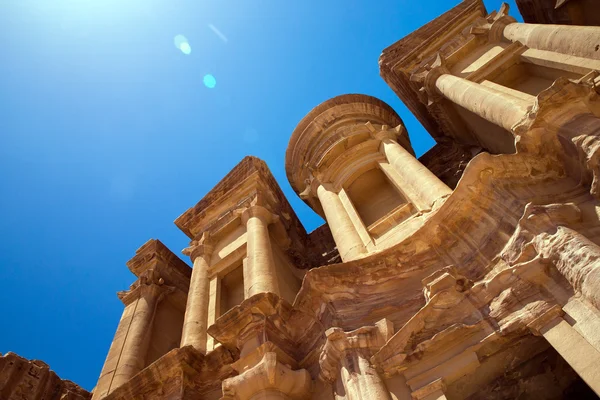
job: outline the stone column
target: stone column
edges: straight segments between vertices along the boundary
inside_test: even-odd
[[[600,60],[600,51],[597,46],[600,46],[600,27],[592,26],[577,26],[559,25],[515,23],[507,24],[502,33],[503,39],[512,42],[520,42],[528,47],[541,50],[545,50],[587,58]]]
[[[380,151],[385,155],[388,162],[394,169],[397,173],[401,180],[398,184],[401,187],[404,194],[419,210],[430,210],[435,201],[444,196],[450,195],[453,191],[395,140],[395,134],[391,131],[382,131],[375,134],[375,138],[381,141],[381,146]]]
[[[125,310],[109,352],[99,380],[93,395],[94,400],[103,398],[120,386],[126,383],[146,366],[146,357],[151,337],[152,326],[156,308],[165,293],[173,289],[163,286],[164,281],[156,276],[152,270],[148,270],[127,292],[120,292],[119,296],[126,306]]]
[[[357,258],[367,251],[354,225],[335,190],[328,184],[319,184],[317,190],[317,194],[325,215],[325,218],[330,228],[340,255],[343,261],[349,261]]]
[[[268,225],[274,221],[274,216],[269,210],[262,206],[254,205],[243,211],[242,218],[242,222],[246,225],[247,233],[247,262],[244,266],[244,282],[245,298],[248,298],[258,293],[269,292],[279,295],[279,289],[274,258],[272,251]]]
[[[490,88],[447,73],[442,73],[437,78],[433,76],[435,89],[444,97],[483,118],[509,131],[519,122],[525,117],[533,103],[526,100],[503,93]]]
[[[333,383],[340,378],[345,391],[346,399],[351,400],[374,399],[391,399],[390,393],[375,367],[371,364],[370,359],[373,353],[383,346],[393,334],[393,327],[390,321],[383,319],[374,326],[363,327],[351,332],[345,332],[339,328],[332,328],[326,331],[327,341],[321,354],[319,363],[321,368],[320,379]]]
[[[202,353],[206,353],[207,347],[207,330],[210,293],[208,270],[210,265],[210,259],[213,249],[211,245],[204,243],[193,241],[190,246],[184,250],[184,254],[189,255],[193,263],[193,267],[192,272],[187,300],[182,334],[181,343],[181,347],[190,345]]]
[[[566,321],[562,317],[562,311],[559,306],[555,306],[543,315],[539,317],[528,325],[534,334],[544,337],[596,394],[600,396],[600,353],[586,340]]]

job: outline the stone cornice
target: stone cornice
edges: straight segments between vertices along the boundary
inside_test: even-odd
[[[189,282],[191,275],[191,268],[183,261],[166,247],[163,243],[156,239],[150,239],[136,251],[136,255],[126,263],[128,267],[136,276],[140,277],[144,275],[147,271],[152,270],[159,274],[167,285],[175,287],[186,294],[189,288]]]
[[[184,276],[191,277],[191,271],[190,267],[164,245],[160,240],[154,239],[150,239],[136,251],[135,256],[128,261],[127,266],[137,277],[150,267],[149,263],[156,260],[161,266],[171,269]]]
[[[271,342],[287,354],[299,361],[303,359],[311,348],[321,339],[324,330],[321,324],[311,316],[294,309],[289,303],[272,293],[260,293],[245,300],[239,305],[234,307],[220,318],[208,329],[208,333],[219,342],[229,348],[243,349],[245,343],[259,335],[262,343]]]
[[[189,209],[175,220],[175,224],[192,240],[209,228],[215,234],[218,227],[239,216],[235,210],[255,200],[258,195],[262,198],[258,202],[263,205],[270,205],[274,213],[280,215],[285,219],[286,229],[301,237],[305,237],[306,233],[265,162],[255,157],[246,157],[237,165],[207,194],[193,207]]]
[[[128,382],[116,389],[107,396],[104,400],[128,400],[137,398],[141,392],[150,398],[158,398],[174,396],[183,396],[183,398],[201,398],[205,395],[219,388],[223,380],[234,375],[235,371],[230,367],[238,355],[223,347],[219,347],[205,355],[190,346],[185,347],[173,349],[136,375]]]

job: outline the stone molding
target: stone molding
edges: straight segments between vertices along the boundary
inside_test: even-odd
[[[257,217],[258,218],[268,225],[278,220],[278,216],[274,215],[269,209],[263,206],[259,205],[254,205],[244,208],[241,214],[241,219],[243,224],[246,225],[249,218]]]
[[[441,378],[433,382],[412,392],[412,400],[426,400],[430,396],[434,394],[443,394],[446,389],[446,385]]]
[[[378,350],[392,337],[394,328],[392,323],[388,319],[383,319],[377,322],[375,326],[367,326],[348,332],[343,331],[341,328],[331,328],[327,330],[325,334],[327,339],[319,358],[320,372],[320,378],[325,381],[334,382],[339,374],[340,362],[346,352],[355,349],[366,350],[368,355],[367,358],[374,352]]]
[[[543,336],[544,331],[551,327],[561,320],[564,315],[564,311],[563,311],[561,306],[555,305],[546,312],[533,320],[527,326],[535,336]]]
[[[137,281],[132,284],[129,290],[118,292],[117,294],[120,300],[127,306],[139,298],[149,296],[157,299],[157,304],[166,295],[175,291],[175,287],[164,285],[165,281],[155,270],[149,269],[142,274]]]
[[[502,41],[504,29],[508,24],[518,22],[514,18],[508,15],[510,7],[508,3],[503,3],[498,11],[494,11],[484,18],[478,21],[479,23],[470,28],[470,33],[474,35],[484,35],[490,43],[497,43]]]
[[[257,394],[261,392],[280,392],[292,400],[302,400],[310,398],[312,383],[309,373],[305,370],[293,370],[278,361],[276,352],[266,352],[259,363],[237,376],[224,380],[222,386],[223,397],[220,400],[245,400],[250,399]]]
[[[267,342],[271,342],[285,353],[296,360],[302,360],[306,355],[320,339],[324,330],[321,323],[313,317],[298,310],[274,293],[260,293],[250,297],[224,315],[218,318],[216,322],[208,328],[208,333],[219,342],[228,348],[243,350],[242,358],[251,350],[244,346],[248,343],[252,344],[252,350]]]
[[[196,258],[202,256],[209,259],[212,254],[214,250],[214,241],[210,232],[204,232],[200,238],[196,240],[192,240],[187,248],[183,249],[182,252],[185,255],[189,256],[192,262],[193,263]]]

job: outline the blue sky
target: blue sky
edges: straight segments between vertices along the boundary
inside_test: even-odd
[[[379,76],[378,59],[381,50],[456,4],[458,0],[298,1],[262,0],[0,0],[0,232],[1,314],[0,351],[44,360],[63,378],[73,380],[89,390],[94,387],[123,308],[115,293],[126,288],[135,280],[124,264],[148,238],[158,238],[178,254],[188,241],[172,221],[201,197],[247,154],[265,159],[308,231],[323,223],[295,196],[284,175],[284,153],[294,126],[310,109],[326,99],[345,93],[363,93],[379,97],[397,110],[405,122],[417,154],[422,154],[434,143]],[[186,36],[191,52],[186,55],[173,44],[177,34]],[[207,73],[215,78],[214,88],[204,86]],[[485,1],[489,11],[499,7],[500,1]]]

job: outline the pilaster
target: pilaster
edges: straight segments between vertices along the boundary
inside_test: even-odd
[[[146,366],[146,358],[151,338],[152,327],[156,308],[166,294],[173,292],[175,288],[164,285],[164,280],[155,270],[149,269],[144,272],[128,291],[119,292],[119,297],[125,305],[125,310],[122,317],[93,395],[94,400],[103,398],[117,388],[125,383]]]

